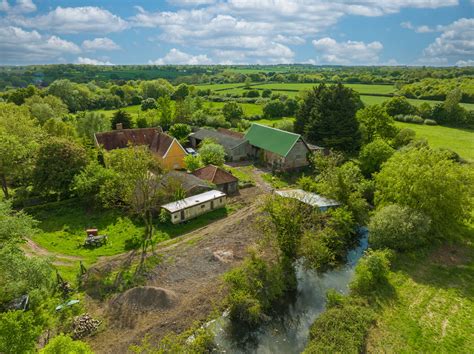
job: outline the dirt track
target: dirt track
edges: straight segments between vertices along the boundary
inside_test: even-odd
[[[100,353],[109,353],[126,352],[130,344],[137,343],[148,333],[153,340],[158,340],[171,331],[180,332],[190,327],[195,320],[205,320],[221,301],[223,294],[221,275],[242,261],[249,246],[257,241],[260,235],[255,226],[258,216],[258,202],[262,193],[260,188],[254,187],[242,191],[242,195],[233,200],[244,205],[241,209],[227,217],[186,235],[180,237],[179,241],[159,248],[158,252],[164,256],[163,262],[155,268],[151,275],[147,285],[162,288],[172,292],[177,295],[177,304],[169,308],[139,313],[116,308],[111,305],[97,304],[97,315],[103,315],[108,321],[107,329],[90,340],[94,350]],[[106,310],[99,310],[102,306]]]

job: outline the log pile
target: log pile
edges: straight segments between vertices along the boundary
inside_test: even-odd
[[[95,333],[98,329],[101,322],[98,320],[94,319],[87,313],[77,316],[73,319],[73,339],[80,339],[91,335]]]

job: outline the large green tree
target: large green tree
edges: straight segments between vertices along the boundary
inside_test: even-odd
[[[396,135],[397,131],[396,127],[395,127],[393,118],[388,115],[383,107],[379,105],[373,105],[363,108],[357,112],[356,117],[359,122],[363,138],[365,142],[372,142],[375,138],[390,139]]]
[[[111,125],[110,119],[105,114],[96,112],[82,112],[77,115],[76,128],[79,136],[85,139],[92,143],[95,133],[109,130]]]
[[[318,145],[343,151],[355,151],[360,147],[361,135],[358,122],[356,118],[356,112],[362,105],[359,96],[355,91],[340,84],[329,86],[322,84],[307,92],[297,113],[295,124],[295,132],[303,134],[308,141]]]
[[[375,202],[377,207],[393,204],[403,205],[419,211],[432,219],[432,230],[439,233],[449,232],[453,225],[462,221],[472,212],[474,191],[474,175],[472,169],[468,166],[461,165],[448,158],[446,154],[441,151],[433,150],[427,147],[410,147],[396,153],[384,164],[382,170],[376,175],[376,185]]]
[[[43,194],[47,194],[53,192],[60,196],[68,192],[72,183],[74,176],[80,172],[87,164],[87,155],[85,149],[80,145],[72,141],[59,138],[52,138],[46,142],[40,147],[33,176],[33,182],[35,189]]]

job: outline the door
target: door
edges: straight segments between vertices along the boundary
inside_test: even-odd
[[[215,209],[214,208],[214,202],[212,199],[211,204],[211,210]]]
[[[184,210],[181,210],[180,214],[181,218],[181,222],[182,221],[185,219],[185,215]]]

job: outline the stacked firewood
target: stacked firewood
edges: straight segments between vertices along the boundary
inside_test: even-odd
[[[98,320],[94,319],[87,313],[77,316],[73,319],[73,335],[74,339],[80,339],[91,335],[95,333],[98,329],[101,322]]]

